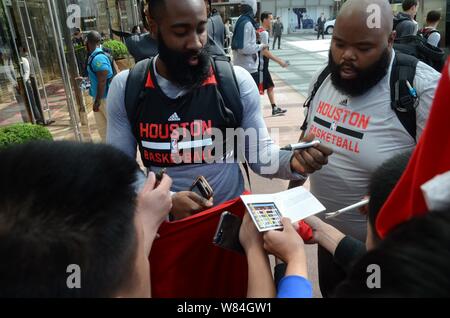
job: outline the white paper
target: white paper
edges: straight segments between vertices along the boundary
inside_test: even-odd
[[[307,190],[303,187],[297,187],[292,189],[274,194],[242,195],[241,198],[258,229],[260,232],[282,228],[281,219],[283,217],[290,218],[293,223],[297,222],[310,216],[324,211],[325,207]]]
[[[422,192],[428,208],[431,211],[441,211],[446,209],[450,207],[450,171],[443,174],[436,176],[421,186]]]

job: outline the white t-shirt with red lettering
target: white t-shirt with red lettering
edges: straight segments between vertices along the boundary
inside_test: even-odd
[[[312,102],[308,118],[308,127],[307,132],[315,134],[316,138],[334,150],[334,154],[329,158],[329,163],[321,170],[310,175],[311,191],[325,206],[329,213],[362,200],[367,193],[369,183],[372,172],[386,160],[398,153],[414,148],[416,143],[404,127],[391,107],[390,82],[390,74],[395,53],[393,53],[390,67],[387,75],[374,87],[363,95],[356,97],[349,97],[337,91],[332,84],[330,76],[323,83]],[[415,79],[413,85],[419,95],[419,104],[416,111],[417,125],[417,139],[421,135],[426,123],[440,74],[426,64],[419,62],[417,66]],[[356,210],[342,214],[336,218],[327,221],[348,235],[364,240],[366,235],[366,219]],[[310,91],[316,81],[322,69],[312,81]]]

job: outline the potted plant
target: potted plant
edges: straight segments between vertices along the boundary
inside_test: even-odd
[[[114,40],[108,40],[103,43],[103,47],[109,49],[115,62],[116,63],[119,70],[120,71],[131,68],[130,67],[127,58],[128,54],[128,50],[125,44],[120,41]]]
[[[0,127],[0,149],[16,144],[20,144],[35,140],[54,140],[49,130],[45,127],[37,125],[25,123],[21,123],[3,127]]]

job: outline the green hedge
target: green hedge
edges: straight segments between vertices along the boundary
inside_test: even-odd
[[[128,50],[126,46],[126,45],[119,41],[115,40],[106,40],[102,45],[102,46],[111,50],[114,60],[125,58],[128,54]]]
[[[52,136],[49,130],[45,127],[37,125],[29,124],[16,124],[4,127],[0,127],[0,149],[14,144],[19,144],[34,140],[53,140]]]

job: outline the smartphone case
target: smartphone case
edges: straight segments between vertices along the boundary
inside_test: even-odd
[[[245,255],[245,252],[239,240],[239,234],[240,228],[242,221],[239,217],[229,212],[223,212],[220,219],[213,241],[215,245],[225,249],[240,253]]]

